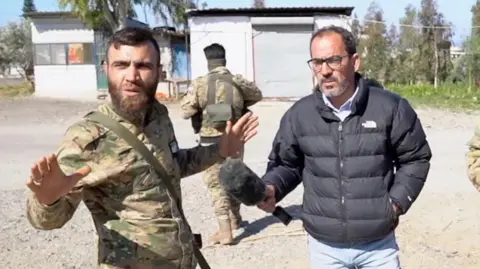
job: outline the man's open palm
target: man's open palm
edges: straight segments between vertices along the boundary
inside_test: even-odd
[[[257,134],[257,128],[259,124],[258,120],[258,116],[253,115],[250,111],[244,115],[232,126],[232,122],[228,121],[224,134],[221,136],[220,145],[220,152],[223,157],[232,156],[234,157],[239,155],[245,143]]]
[[[52,204],[56,201],[70,192],[77,182],[90,173],[91,169],[87,166],[81,168],[71,175],[65,175],[61,169],[54,154],[52,154],[47,157],[42,157],[37,163],[32,166],[30,178],[27,183],[27,187],[32,191],[39,202],[46,205]]]

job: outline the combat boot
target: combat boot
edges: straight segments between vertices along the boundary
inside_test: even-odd
[[[214,244],[217,244],[228,245],[233,243],[233,238],[231,228],[230,220],[228,219],[219,219],[218,222],[219,226],[219,230],[210,237],[210,241]]]
[[[231,211],[229,213],[231,229],[234,230],[240,229],[242,221],[242,217],[240,213],[241,212]]]

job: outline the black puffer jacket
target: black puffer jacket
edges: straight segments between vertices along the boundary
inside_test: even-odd
[[[398,224],[392,210],[392,202],[400,206],[404,214],[408,210],[423,188],[430,167],[431,151],[421,124],[415,112],[406,100],[391,92],[374,86],[361,78],[358,80],[359,90],[352,104],[352,113],[342,123],[324,103],[321,92],[318,91],[300,100],[289,109],[283,117],[273,143],[266,174],[263,178],[264,182],[276,185],[277,201],[279,201],[303,181],[304,187],[303,208],[301,217],[306,231],[315,238],[322,241],[338,243],[365,242],[381,238],[393,230]]]

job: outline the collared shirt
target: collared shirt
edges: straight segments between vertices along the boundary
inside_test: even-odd
[[[333,105],[330,101],[331,100],[322,93],[322,97],[326,105],[331,108],[334,114],[343,122],[345,118],[349,116],[352,111],[351,110],[354,97],[357,95],[358,89],[359,88],[357,88],[352,96],[338,109],[335,107]]]

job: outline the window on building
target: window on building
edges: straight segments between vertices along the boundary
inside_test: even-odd
[[[93,64],[93,44],[89,43],[79,43],[77,44],[68,44],[68,63],[71,64]]]
[[[51,55],[51,60],[52,58],[51,64],[54,65],[66,65],[66,56],[65,45],[63,44],[52,44],[50,45]]]
[[[50,46],[47,44],[38,44],[36,45],[35,46],[35,62],[37,65],[41,65],[50,64],[51,62]]]
[[[67,65],[90,64],[94,63],[93,43],[73,43],[69,44],[61,43],[56,44],[35,44],[35,65]]]

